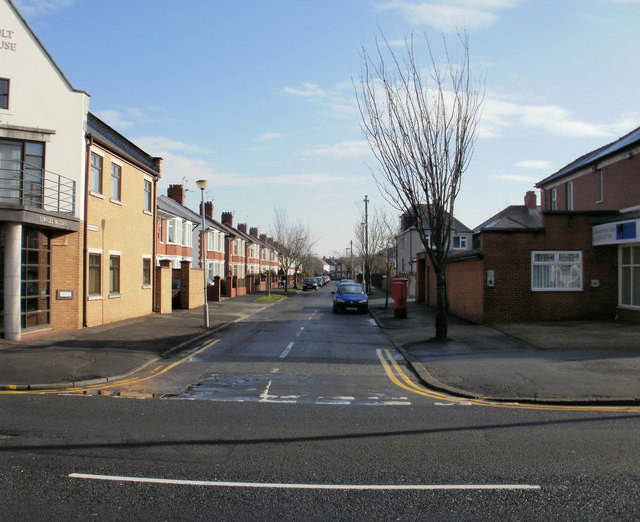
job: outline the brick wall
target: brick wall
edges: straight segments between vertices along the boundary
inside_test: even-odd
[[[84,227],[83,223],[79,223],[79,232],[60,234],[53,233],[51,241],[51,284],[50,293],[51,325],[53,329],[77,329],[82,327],[83,283],[82,279],[83,269],[83,233]],[[57,299],[58,290],[71,290],[73,294],[73,299]]]
[[[617,312],[617,248],[613,246],[592,246],[590,216],[582,214],[546,214],[544,218],[545,230],[497,231],[486,232],[481,235],[482,258],[452,262],[447,265],[447,280],[450,312],[476,322],[506,322],[536,320],[588,319],[615,319]],[[532,291],[531,286],[531,253],[535,250],[577,250],[582,252],[583,274],[583,287],[581,291]],[[429,265],[425,281],[428,306],[435,306],[436,288],[434,270]],[[494,270],[495,286],[489,288],[486,283],[486,270]],[[599,282],[597,287],[591,284],[592,279]]]
[[[88,207],[88,223],[93,229],[88,232],[87,245],[90,251],[100,253],[102,257],[101,278],[101,296],[92,296],[87,303],[87,326],[93,326],[141,316],[152,313],[153,309],[153,290],[151,286],[143,287],[142,280],[143,257],[153,255],[154,227],[154,215],[144,211],[144,180],[152,178],[137,167],[115,157],[104,149],[94,145],[91,149],[103,157],[103,173],[102,194],[89,194]],[[111,163],[114,161],[122,167],[122,179],[121,201],[114,201],[111,192]],[[109,264],[111,255],[120,256],[120,293],[110,293],[110,275]]]

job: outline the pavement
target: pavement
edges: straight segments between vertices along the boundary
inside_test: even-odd
[[[640,324],[617,321],[575,321],[475,324],[450,315],[448,323],[448,340],[433,341],[435,312],[419,303],[408,302],[406,319],[395,318],[392,300],[386,308],[384,298],[370,301],[370,312],[387,337],[401,352],[420,380],[428,387],[464,398],[479,398],[496,401],[570,405],[640,405]],[[178,310],[166,315],[157,314],[97,327],[63,332],[42,332],[39,337],[23,342],[0,341],[0,390],[34,390],[64,388],[113,381],[127,376],[172,354],[198,344],[214,332],[246,318],[271,305],[255,301],[260,294],[210,302],[210,329],[204,329],[203,309]]]

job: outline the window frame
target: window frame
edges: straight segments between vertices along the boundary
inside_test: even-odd
[[[10,95],[10,79],[6,78],[0,78],[0,109],[7,110],[9,109]],[[3,92],[2,85],[6,85],[5,92]]]
[[[547,251],[537,250],[531,252],[531,290],[535,292],[578,292],[583,291],[584,280],[583,259],[583,252],[578,250],[567,250]],[[550,275],[547,279],[555,285],[558,285],[558,278],[564,275],[560,267],[570,267],[577,266],[579,270],[579,286],[536,286],[536,267],[543,267],[545,266],[550,267]],[[553,255],[554,259],[550,261],[540,261],[536,260],[536,255]],[[562,261],[560,257],[564,255],[578,255],[578,261]]]
[[[102,294],[101,267],[102,269],[102,254],[98,252],[89,252],[88,257],[88,281],[87,290],[89,296],[101,296]],[[92,264],[92,258],[97,258],[97,265],[94,261]],[[97,284],[97,288],[92,285]]]
[[[574,182],[570,181],[566,183],[566,208],[569,212],[574,210],[574,188],[573,183]]]
[[[640,269],[640,245],[636,244],[620,245],[618,253],[618,268],[619,272],[618,281],[618,306],[623,309],[640,310],[640,297],[636,296],[634,290],[634,282],[636,278],[634,276],[635,268]],[[624,250],[629,248],[629,263],[624,263]],[[623,302],[626,286],[628,286],[629,302]],[[625,285],[624,277],[625,268],[629,270],[629,279]],[[638,249],[637,260],[634,255],[634,249]],[[634,300],[637,300],[639,304],[633,304]]]
[[[551,206],[550,210],[557,210],[557,189],[552,187],[551,192]]]
[[[142,262],[142,288],[150,288],[152,285],[152,276],[151,271],[152,261],[151,257],[143,257]]]
[[[143,186],[144,197],[143,206],[143,211],[151,213],[152,211],[152,184],[151,180],[145,179],[143,181],[144,185]]]
[[[122,166],[116,163],[112,162],[111,165],[111,199],[117,202],[122,202]],[[117,172],[117,176],[113,174]],[[115,190],[113,189],[115,184]]]
[[[118,254],[109,253],[109,297],[117,296],[121,295],[121,256]],[[117,264],[115,266],[113,262],[115,260],[117,260]]]
[[[599,169],[598,172],[598,192],[597,196],[596,203],[603,203],[604,201],[604,180],[605,174],[604,169]]]
[[[101,195],[103,194],[103,181],[104,159],[101,155],[91,150],[90,164],[89,187],[90,193]],[[94,165],[94,159],[99,161],[99,165]],[[94,188],[97,181],[98,188],[96,191]]]

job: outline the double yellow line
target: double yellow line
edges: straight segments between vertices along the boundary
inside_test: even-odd
[[[23,391],[19,390],[14,390],[0,392],[0,394],[47,394],[74,393],[81,394],[95,390],[103,390],[135,384],[153,379],[168,372],[217,343],[220,339],[213,339],[207,341],[202,345],[190,352],[186,352],[180,355],[181,359],[169,364],[161,364],[148,371],[141,370],[140,372],[136,372],[137,375],[144,371],[144,375],[138,377],[134,376],[108,382],[84,386],[54,389],[32,390]]]
[[[512,402],[498,402],[485,399],[462,398],[439,392],[431,391],[414,383],[394,358],[389,349],[377,349],[376,352],[386,374],[390,381],[400,388],[415,394],[434,399],[442,400],[452,403],[490,407],[517,409],[559,411],[624,412],[640,412],[640,406],[571,406],[536,404],[528,404]]]

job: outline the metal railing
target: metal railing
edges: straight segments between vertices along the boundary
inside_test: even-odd
[[[39,167],[15,160],[0,161],[0,205],[13,205],[39,209],[55,213],[73,215],[75,210],[75,181]]]

